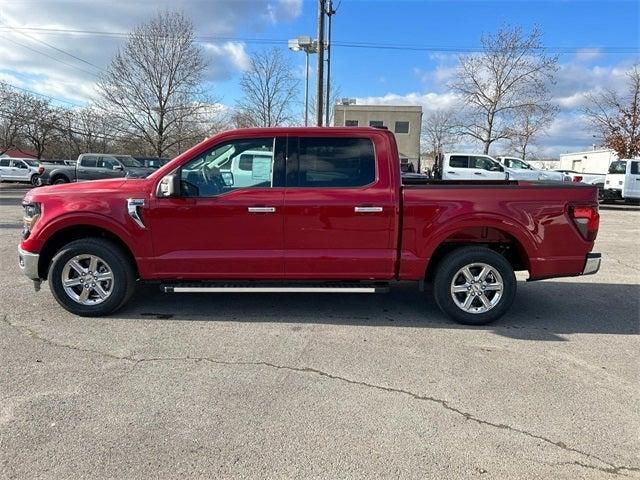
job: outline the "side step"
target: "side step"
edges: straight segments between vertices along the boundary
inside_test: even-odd
[[[166,284],[160,284],[161,290],[168,293],[219,293],[223,292],[240,293],[385,293],[389,291],[389,284],[384,282],[372,283],[341,283],[335,282],[317,283],[291,282],[287,283],[267,282],[184,282],[186,283]]]

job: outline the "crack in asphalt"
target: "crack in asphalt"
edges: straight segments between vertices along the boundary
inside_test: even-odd
[[[133,363],[132,371],[139,365],[143,363],[180,361],[207,362],[218,365],[233,366],[259,366],[276,369],[311,374],[353,385],[360,386],[390,393],[406,395],[416,400],[429,402],[439,405],[445,409],[477,424],[521,434],[532,439],[538,440],[566,451],[571,452],[602,463],[605,467],[585,463],[577,461],[560,463],[557,465],[576,465],[584,468],[593,469],[609,474],[620,475],[625,471],[632,472],[640,472],[640,467],[634,467],[614,464],[595,455],[567,445],[561,441],[557,441],[523,429],[502,423],[497,423],[477,417],[470,413],[453,406],[446,400],[430,396],[418,394],[408,390],[369,383],[333,374],[311,367],[300,367],[281,365],[263,361],[228,361],[205,357],[157,357],[139,358],[131,356],[121,356],[93,349],[57,342],[43,336],[30,327],[11,323],[6,314],[2,317],[2,322],[20,333],[25,333],[30,337],[53,347],[98,355],[115,360]]]

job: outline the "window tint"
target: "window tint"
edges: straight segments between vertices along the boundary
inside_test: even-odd
[[[262,138],[260,139],[245,139],[229,141],[214,147],[184,165],[181,169],[181,187],[183,196],[211,197],[239,188],[268,188],[273,186],[274,144],[274,138]]]
[[[368,139],[354,138],[307,138],[301,137],[299,141],[299,162],[298,185],[302,187],[322,187],[326,188],[345,187],[358,187],[372,183],[375,179],[375,156],[372,142]]]
[[[610,174],[624,174],[626,171],[626,161],[613,161],[610,165],[608,172]]]
[[[14,160],[13,162],[13,166],[17,168],[23,169],[27,169],[28,168],[26,164],[23,161],[19,160]]]
[[[394,131],[395,133],[404,134],[408,134],[409,132],[409,122],[407,121],[396,121],[395,124]]]
[[[373,120],[372,120],[369,122],[369,126],[374,127],[382,127],[384,126],[383,121]]]
[[[639,174],[639,168],[640,162],[634,161],[632,163],[631,161],[630,173],[635,175]]]
[[[507,159],[506,162],[505,162],[507,166],[518,169],[530,169],[530,166],[524,162],[520,160],[516,159]]]
[[[469,168],[469,157],[465,156],[451,156],[449,160],[449,166],[453,168]]]
[[[80,165],[84,167],[96,167],[97,165],[97,157],[95,156],[86,156],[81,158]]]
[[[8,167],[10,163],[10,160],[8,159],[1,159],[0,162],[0,167]]]
[[[345,122],[345,126],[351,127],[355,127],[359,126],[359,121],[357,120],[346,120]]]

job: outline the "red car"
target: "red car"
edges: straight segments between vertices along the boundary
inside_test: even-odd
[[[128,302],[138,281],[156,281],[167,292],[267,291],[272,292],[374,292],[386,289],[393,281],[414,281],[421,288],[432,282],[436,302],[447,315],[464,324],[483,324],[504,315],[516,295],[515,270],[528,270],[530,280],[596,273],[601,256],[591,252],[599,224],[597,188],[564,182],[536,183],[505,181],[436,181],[427,179],[402,186],[398,151],[393,134],[384,129],[368,128],[276,128],[227,131],[200,143],[144,179],[116,179],[52,186],[30,191],[24,198],[25,226],[19,250],[20,267],[37,285],[45,278],[61,307],[82,316],[107,315]]]

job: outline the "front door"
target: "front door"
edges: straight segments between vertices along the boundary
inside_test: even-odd
[[[287,185],[284,202],[285,214],[284,238],[285,244],[285,278],[290,279],[388,279],[393,278],[397,239],[392,236],[397,216],[394,193],[399,189],[392,186],[389,171],[378,171],[374,151],[381,157],[389,154],[381,137],[375,136],[376,146],[368,137],[303,137],[290,138],[287,165]],[[388,167],[389,160],[380,163]],[[399,163],[397,156],[393,161]]]
[[[504,167],[494,160],[485,156],[469,156],[469,170],[471,174],[471,179],[478,180],[505,180],[506,177],[504,171]]]
[[[104,179],[124,177],[125,175],[124,168],[120,162],[114,157],[106,155],[98,157],[97,168],[95,171],[96,178]]]
[[[285,139],[269,137],[231,140],[218,145],[182,165],[177,172],[181,179],[180,197],[151,199],[150,209],[142,211],[151,227],[153,238],[155,272],[157,278],[208,279],[281,279],[284,271],[283,240],[284,159]],[[242,181],[242,186],[235,186],[231,168],[234,161],[246,151],[254,152],[252,162],[244,161],[245,172],[250,169],[251,182]]]
[[[12,160],[12,174],[14,180],[22,182],[26,182],[30,181],[30,174],[31,172],[28,166],[24,161],[20,160]]]

